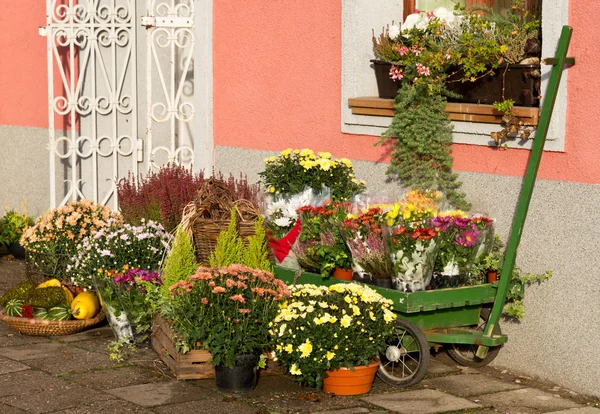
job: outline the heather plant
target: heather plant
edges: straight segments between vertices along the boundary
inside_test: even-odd
[[[191,170],[179,165],[171,163],[160,168],[159,172],[149,172],[146,176],[137,178],[131,174],[124,180],[116,185],[120,209],[126,222],[136,225],[140,224],[143,219],[150,220],[161,223],[168,232],[172,232],[181,221],[183,210],[188,203],[193,200],[200,186],[204,180],[204,173],[201,171],[195,175]]]
[[[226,179],[222,172],[213,170],[213,177],[223,182],[231,192],[235,200],[242,200],[242,199],[250,201],[253,205],[258,208],[261,195],[261,189],[260,184],[250,184],[246,175],[240,174],[237,179],[230,173],[229,177]]]

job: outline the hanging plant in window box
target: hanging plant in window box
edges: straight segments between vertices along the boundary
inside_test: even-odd
[[[452,171],[453,161],[451,153],[452,127],[445,111],[447,100],[460,98],[452,84],[466,83],[475,84],[478,80],[497,72],[500,65],[512,63],[516,56],[526,57],[526,45],[532,48],[530,39],[536,39],[539,31],[539,20],[529,20],[527,13],[522,10],[520,1],[515,0],[510,14],[499,17],[491,12],[480,14],[459,9],[451,11],[441,7],[430,13],[421,12],[409,15],[402,26],[392,25],[377,38],[373,37],[374,48],[379,58],[390,64],[389,75],[398,85],[395,98],[395,115],[390,126],[377,144],[389,144],[391,148],[391,164],[387,171],[388,175],[400,179],[405,186],[442,191],[453,206],[467,211],[471,207],[460,190],[461,185],[456,174]],[[505,89],[502,89],[501,98],[505,99]],[[508,36],[512,28],[513,38]]]

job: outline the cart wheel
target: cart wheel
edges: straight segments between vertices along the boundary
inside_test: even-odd
[[[485,358],[481,359],[476,356],[478,345],[462,344],[449,344],[446,351],[451,358],[460,365],[476,368],[486,366],[496,358],[502,346],[490,347]],[[491,308],[482,308],[480,314],[480,323],[475,329],[479,331],[483,331],[486,323],[491,313]],[[501,329],[499,323],[494,327],[494,334],[501,334]]]
[[[416,384],[424,377],[428,369],[430,355],[429,346],[425,336],[419,328],[411,322],[399,318],[396,322],[396,328],[394,336],[389,340],[385,355],[380,355],[380,365],[378,369],[378,375],[381,380],[391,385],[406,387]]]

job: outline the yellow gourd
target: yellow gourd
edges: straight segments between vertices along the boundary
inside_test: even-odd
[[[55,286],[55,287],[59,287],[61,286],[61,282],[57,279],[50,279],[38,285],[37,288],[43,288]]]
[[[69,288],[63,286],[63,289],[65,292],[66,299],[69,306],[71,305],[74,298],[74,296],[70,289],[67,289]]]
[[[74,319],[90,319],[94,317],[98,312],[100,308],[99,300],[95,294],[89,291],[85,291],[76,296],[73,300],[71,304],[71,308]]]

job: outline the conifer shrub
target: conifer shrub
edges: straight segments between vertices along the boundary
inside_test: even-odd
[[[247,246],[244,253],[244,262],[243,264],[249,267],[268,271],[272,272],[272,265],[268,257],[268,253],[266,235],[263,218],[260,215],[254,224],[255,235],[247,238]]]
[[[209,261],[211,267],[224,267],[233,264],[243,264],[245,256],[245,247],[237,229],[237,221],[236,217],[238,209],[234,208],[231,211],[231,215],[228,229],[220,233],[217,239],[215,250],[210,254]]]
[[[182,280],[195,273],[198,266],[195,260],[195,254],[193,245],[188,234],[179,226],[176,231],[175,238],[173,242],[171,250],[165,260],[162,277],[163,283],[161,288],[162,294],[166,297],[169,295],[168,288],[174,284]]]

